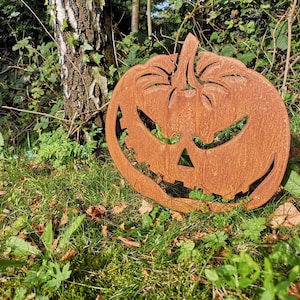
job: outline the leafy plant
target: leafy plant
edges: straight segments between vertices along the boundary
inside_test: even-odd
[[[299,198],[300,196],[300,177],[298,167],[299,166],[295,165],[293,166],[288,168],[284,179],[284,183],[283,185],[284,189],[294,196]]]
[[[65,230],[60,236],[59,239],[58,246],[55,248],[54,234],[51,220],[46,226],[44,232],[41,236],[40,239],[44,247],[39,247],[36,245],[32,245],[30,241],[27,241],[17,236],[12,236],[7,239],[6,244],[7,249],[6,253],[11,255],[14,257],[23,259],[22,263],[20,260],[13,260],[8,264],[5,259],[3,261],[7,267],[16,267],[22,264],[27,264],[24,259],[30,256],[34,257],[34,261],[32,265],[27,267],[28,269],[24,281],[25,286],[22,290],[17,289],[15,293],[16,297],[24,297],[31,289],[36,289],[38,296],[44,295],[44,299],[48,299],[56,290],[60,288],[61,284],[69,278],[71,274],[70,266],[69,262],[63,264],[56,261],[60,256],[66,252],[67,246],[70,242],[71,237],[80,226],[86,215],[81,215],[76,218]]]
[[[247,238],[255,242],[256,241],[257,241],[260,239],[261,233],[265,228],[266,230],[266,219],[263,217],[254,217],[253,219],[247,220],[242,223],[241,227],[244,231],[244,235],[246,239]]]
[[[36,153],[35,162],[40,163],[46,161],[50,162],[55,168],[65,168],[65,165],[74,161],[74,159],[81,159],[86,160],[90,158],[93,152],[97,147],[97,142],[93,140],[93,136],[100,130],[96,128],[90,135],[90,141],[82,145],[68,138],[67,134],[63,128],[60,127],[50,132],[45,132],[41,134],[38,140],[38,145],[36,148]]]
[[[204,273],[207,279],[218,289],[224,288],[236,292],[241,296],[243,289],[252,287],[254,288],[260,285],[259,282],[261,282],[263,287],[261,292],[259,288],[256,293],[261,295],[259,299],[295,299],[288,295],[290,284],[298,280],[300,267],[299,260],[296,253],[299,253],[299,237],[294,237],[287,241],[281,242],[273,247],[272,253],[268,256],[264,257],[264,262],[263,267],[248,254],[242,251],[238,254],[233,255],[230,252],[225,255],[226,259],[225,264],[216,268],[205,269]],[[281,264],[287,269],[285,275],[280,274],[274,271],[276,264]]]
[[[185,242],[181,240],[179,245],[180,247],[180,253],[177,259],[177,262],[182,262],[186,261],[190,263],[191,262],[197,262],[201,261],[201,252],[197,249],[195,247],[195,243],[191,240],[189,240]]]

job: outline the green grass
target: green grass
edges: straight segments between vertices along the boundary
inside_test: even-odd
[[[96,299],[98,295],[103,299],[210,299],[219,297],[219,299],[287,299],[288,289],[292,282],[300,282],[299,274],[293,275],[300,266],[300,239],[292,240],[299,237],[299,228],[281,228],[275,232],[267,226],[267,219],[280,204],[285,202],[288,195],[282,194],[276,196],[265,206],[254,211],[236,210],[228,214],[199,213],[195,212],[183,216],[183,222],[172,218],[173,212],[153,203],[153,212],[141,215],[138,211],[144,197],[134,192],[119,174],[111,161],[92,160],[88,162],[78,161],[62,170],[58,170],[45,164],[35,164],[26,160],[23,156],[0,159],[0,229],[0,291],[1,298],[22,299],[29,295],[34,295],[35,299]],[[41,235],[46,225],[52,222],[54,239],[62,237],[78,216],[85,215],[88,208],[97,205],[103,205],[108,211],[97,219],[93,219],[87,216],[72,235],[66,247],[60,251],[52,250],[48,258],[46,254],[45,244]],[[51,263],[58,263],[61,269],[69,262],[72,273],[60,282],[57,289],[48,287],[42,283],[28,282],[28,270],[37,276],[46,275]],[[7,240],[17,235],[41,251],[41,255],[18,255],[7,246]],[[76,255],[63,262],[59,261],[70,248],[77,251]],[[118,237],[139,243],[139,247],[125,245]],[[120,213],[115,213],[113,208],[122,203],[128,206]],[[68,215],[67,223],[59,227],[63,214]],[[5,260],[10,260],[11,266],[1,266]],[[258,273],[254,272],[257,263]],[[20,260],[23,266],[17,266]]]

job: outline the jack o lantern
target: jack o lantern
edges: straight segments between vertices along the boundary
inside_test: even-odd
[[[106,135],[108,147],[113,160],[121,173],[137,191],[151,198],[162,205],[183,212],[194,210],[207,211],[223,211],[241,205],[246,209],[254,209],[264,204],[274,195],[282,180],[287,164],[290,143],[289,122],[287,113],[282,100],[275,88],[260,74],[247,68],[238,60],[206,52],[197,53],[199,42],[193,35],[189,33],[180,54],[158,55],[148,60],[146,64],[136,66],[127,71],[117,84],[108,108],[106,120]],[[159,175],[165,182],[172,183],[179,181],[188,189],[201,188],[205,194],[219,195],[228,200],[234,199],[238,193],[247,193],[254,182],[259,182],[249,196],[247,202],[221,202],[205,200],[194,200],[187,197],[175,197],[170,195],[151,177],[137,169],[124,153],[119,144],[116,131],[117,123],[117,114],[121,112],[120,127],[127,130],[126,147],[133,150],[136,162],[147,164],[151,172]],[[245,124],[234,137],[218,145],[213,144],[218,133],[243,120]],[[161,129],[161,133],[164,139],[160,139],[152,133],[142,120],[141,115],[145,116]],[[191,164],[187,166],[179,163],[183,153],[188,154]],[[165,139],[172,139],[177,137],[173,144],[165,143]]]

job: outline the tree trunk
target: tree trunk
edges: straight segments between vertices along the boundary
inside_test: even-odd
[[[140,1],[138,0],[132,0],[132,8],[131,25],[131,31],[134,32],[138,32],[139,30],[139,9]]]
[[[148,35],[149,39],[152,35],[152,26],[151,11],[152,2],[151,0],[147,0],[147,23]]]
[[[65,102],[65,116],[73,121],[79,120],[84,124],[92,121],[100,127],[103,127],[103,108],[107,94],[107,79],[105,75],[107,68],[107,60],[104,55],[107,45],[108,36],[105,30],[105,18],[104,10],[105,0],[50,0],[51,10],[55,32],[55,38],[57,42],[60,56],[62,82],[64,90]]]

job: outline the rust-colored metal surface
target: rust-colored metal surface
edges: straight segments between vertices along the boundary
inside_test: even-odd
[[[137,191],[151,198],[162,205],[181,212],[187,212],[194,210],[220,212],[241,205],[246,209],[252,209],[262,206],[272,197],[279,187],[285,171],[289,155],[290,141],[289,119],[283,101],[274,87],[260,74],[247,68],[238,60],[206,52],[198,52],[199,41],[189,33],[179,55],[158,55],[150,59],[146,64],[133,67],[118,82],[109,105],[106,120],[106,139],[111,156],[120,172]],[[209,200],[193,200],[186,196],[177,197],[167,193],[159,181],[166,183],[182,182],[183,186],[190,189],[199,188],[206,194],[222,195],[223,201]],[[118,119],[117,115],[121,115],[120,124],[121,130],[127,130],[125,141],[126,147],[121,148],[117,135]],[[143,172],[136,166],[143,162],[148,172]],[[128,153],[129,149],[133,153],[130,159]],[[181,162],[188,159],[188,164]]]

